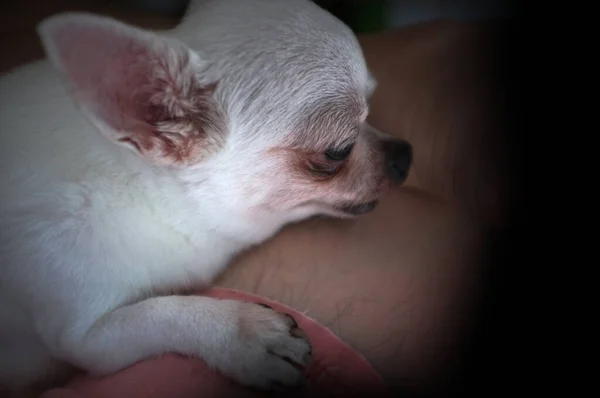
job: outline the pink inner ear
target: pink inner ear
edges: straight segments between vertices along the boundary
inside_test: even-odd
[[[53,37],[59,61],[75,91],[76,98],[97,117],[116,131],[126,131],[141,128],[144,124],[153,122],[163,115],[153,115],[152,106],[147,101],[153,94],[151,66],[159,62],[159,56],[150,49],[148,41],[111,25],[87,24],[72,21],[57,28],[53,33]]]
[[[55,24],[47,38],[52,44],[55,61],[63,71],[74,90],[74,95],[80,105],[106,126],[109,131],[103,131],[110,139],[132,145],[143,155],[159,162],[187,164],[198,160],[206,148],[205,136],[207,128],[214,128],[222,118],[210,96],[215,85],[202,86],[196,76],[196,68],[190,52],[181,44],[168,42],[159,36],[153,36],[113,22],[97,21],[82,18],[61,21]]]

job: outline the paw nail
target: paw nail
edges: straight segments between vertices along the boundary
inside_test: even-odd
[[[291,315],[287,314],[285,314],[287,318],[289,318],[291,320],[292,324],[291,328],[298,328],[298,325],[296,321]]]
[[[303,361],[306,367],[312,363],[312,355],[309,353],[305,353],[303,357]]]
[[[306,339],[307,337],[306,333],[304,330],[297,327],[291,329],[290,334],[295,337],[300,338]]]

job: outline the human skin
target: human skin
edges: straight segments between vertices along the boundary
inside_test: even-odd
[[[478,293],[477,284],[482,269],[481,254],[484,229],[502,221],[505,188],[500,165],[493,149],[499,148],[495,125],[493,83],[485,49],[492,32],[486,23],[438,21],[359,37],[368,63],[379,84],[372,99],[369,121],[374,127],[409,141],[414,146],[414,165],[406,184],[386,193],[375,211],[357,220],[314,219],[288,227],[268,242],[241,255],[218,281],[217,285],[251,292],[289,305],[330,328],[344,341],[363,354],[391,385],[423,391],[433,385],[438,376],[445,374],[462,339]]]

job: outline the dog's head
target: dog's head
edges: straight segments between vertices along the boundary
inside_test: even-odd
[[[61,14],[45,21],[38,27],[47,55],[62,74],[80,108],[107,138],[132,150],[155,167],[162,167],[182,183],[190,196],[246,220],[279,220],[283,223],[316,215],[355,216],[373,209],[384,186],[391,182],[405,180],[411,161],[411,149],[408,143],[383,137],[366,123],[369,97],[375,86],[366,66],[359,44],[349,28],[311,2],[303,0],[279,1],[260,0],[235,2],[220,0],[194,8],[177,29],[159,34],[139,29],[107,18],[78,13]]]

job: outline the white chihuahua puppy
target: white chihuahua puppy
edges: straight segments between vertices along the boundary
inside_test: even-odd
[[[369,96],[375,87],[355,36],[347,26],[309,0],[217,0],[193,2],[179,26],[167,32],[150,32],[109,18],[81,13],[65,13],[43,20],[38,29],[48,59],[15,69],[0,79],[0,384],[9,391],[56,378],[61,371],[72,367],[100,375],[118,371],[144,359],[170,352],[194,356],[243,385],[267,389],[275,385],[296,386],[302,383],[302,367],[311,360],[311,345],[291,317],[256,304],[175,294],[181,288],[205,286],[241,251],[272,236],[285,225],[319,214],[350,218],[373,210],[384,185],[405,179],[411,162],[410,144],[385,137],[366,124]]]

